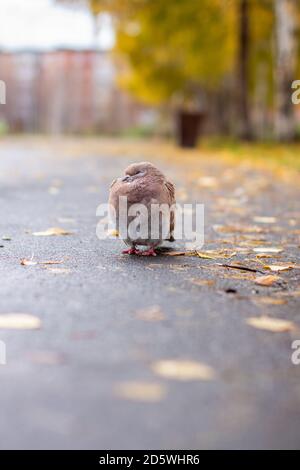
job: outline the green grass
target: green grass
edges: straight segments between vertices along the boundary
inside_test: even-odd
[[[246,160],[269,167],[286,168],[300,171],[300,143],[291,143],[257,142],[251,142],[247,143],[231,139],[210,138],[208,139],[204,139],[199,142],[199,149],[219,153],[239,161]]]

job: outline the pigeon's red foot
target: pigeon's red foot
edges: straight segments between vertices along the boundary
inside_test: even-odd
[[[127,249],[122,251],[122,254],[128,254],[130,255],[137,254],[137,250],[134,248],[129,248]]]
[[[141,255],[144,256],[157,256],[157,254],[154,249],[153,247],[149,248],[148,250],[141,252]]]

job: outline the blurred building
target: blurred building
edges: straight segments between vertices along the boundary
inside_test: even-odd
[[[11,132],[37,132],[56,133],[77,132],[81,133],[104,132],[114,133],[149,122],[152,112],[138,103],[118,88],[116,81],[117,70],[109,52],[89,50],[80,51],[76,50],[57,50],[46,52],[0,52],[0,79],[6,83],[6,105],[0,106],[0,120],[6,123]]]

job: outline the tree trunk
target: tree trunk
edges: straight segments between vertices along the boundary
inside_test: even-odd
[[[240,0],[240,23],[239,54],[239,97],[240,121],[241,127],[240,132],[240,136],[245,139],[252,139],[252,130],[249,105],[249,73],[248,69],[249,65],[249,51],[250,47],[249,22],[249,0]]]
[[[275,6],[276,24],[276,74],[275,78],[276,86],[276,105],[275,126],[276,136],[278,140],[289,141],[295,137],[295,120],[294,107],[291,98],[292,91],[291,86],[296,77],[296,54],[297,50],[296,33],[296,16],[297,18],[296,4],[297,0],[276,0]]]

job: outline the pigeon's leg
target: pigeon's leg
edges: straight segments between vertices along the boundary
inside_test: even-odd
[[[148,250],[141,252],[141,255],[144,256],[157,256],[157,252],[156,254],[154,247],[152,245]]]
[[[122,254],[128,254],[130,255],[137,254],[136,251],[137,251],[135,247],[136,246],[133,246],[127,249],[122,251]]]

